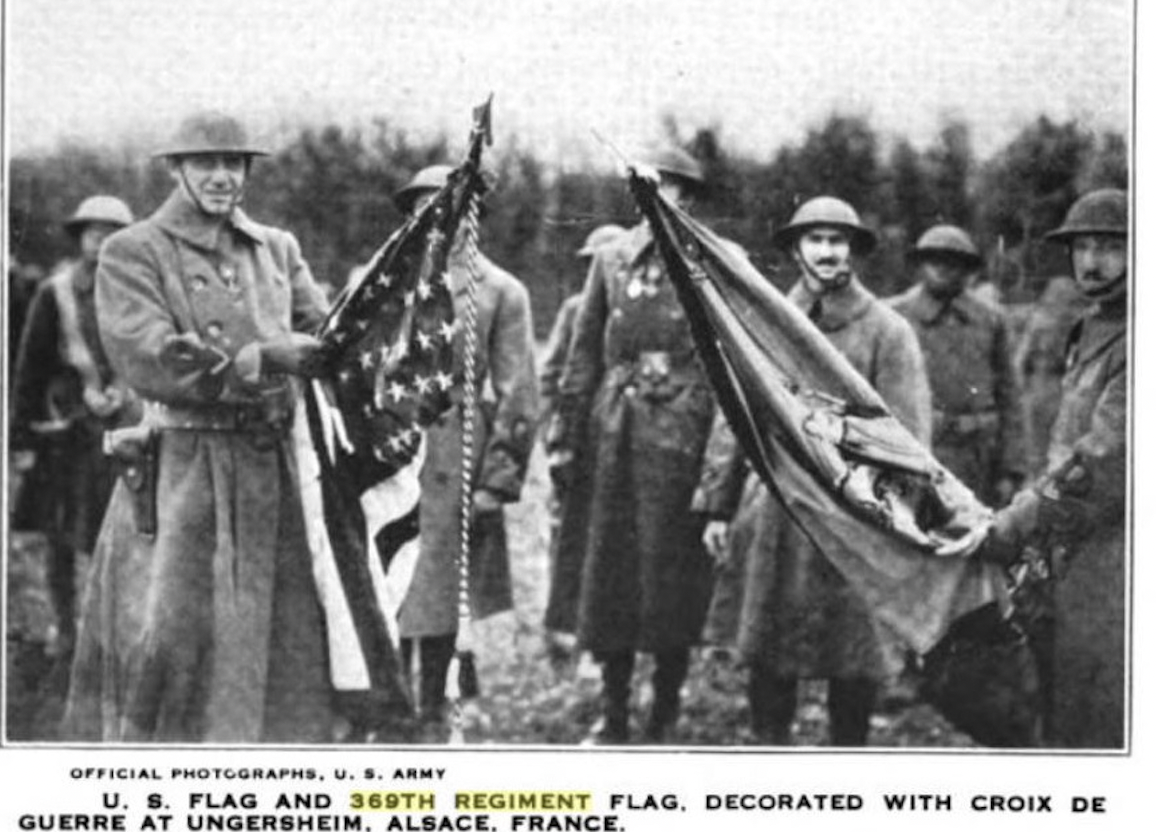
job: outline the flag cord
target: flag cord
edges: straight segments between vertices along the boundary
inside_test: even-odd
[[[475,429],[477,413],[478,293],[478,241],[479,195],[471,192],[465,221],[465,250],[468,280],[463,325],[464,330],[462,444],[460,517],[460,547],[458,555],[458,584],[457,603],[458,625],[455,654],[447,679],[447,686],[452,708],[449,740],[451,744],[464,744],[464,723],[463,702],[464,696],[462,677],[473,672],[469,576],[473,506]]]

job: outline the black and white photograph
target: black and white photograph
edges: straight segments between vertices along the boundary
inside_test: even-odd
[[[4,657],[0,772],[55,779],[3,813],[19,829],[535,829],[762,828],[789,813],[829,829],[933,811],[947,824],[1118,825],[1142,810],[1138,768],[1151,754],[1145,699],[1143,389],[1134,236],[1143,216],[1142,15],[1136,0],[846,0],[829,4],[779,0],[247,0],[3,2]],[[275,806],[231,781],[271,775],[271,759],[308,773],[323,802]],[[336,826],[293,825],[333,797]],[[211,760],[209,783],[185,785],[177,767]],[[171,795],[186,826],[155,825]],[[403,808],[402,788],[428,790],[430,804]],[[73,790],[66,811],[49,794]]]

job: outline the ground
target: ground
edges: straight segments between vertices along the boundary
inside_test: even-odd
[[[573,746],[581,742],[597,714],[598,670],[585,659],[553,664],[548,657],[541,624],[547,589],[547,525],[545,511],[548,483],[540,452],[533,457],[523,502],[508,509],[516,611],[476,624],[481,695],[468,706],[466,742],[483,745],[525,744]],[[6,679],[7,735],[8,740],[52,740],[67,682],[66,664],[48,655],[53,616],[45,593],[44,544],[36,535],[13,534],[8,554],[8,579]],[[736,746],[746,742],[745,673],[732,662],[719,661],[701,652],[694,656],[684,698],[683,714],[671,741],[684,746]],[[973,745],[927,705],[918,704],[873,717],[870,745],[893,747],[957,747]],[[797,746],[819,746],[827,742],[822,684],[806,684],[794,729]],[[633,725],[638,729],[646,715],[648,685],[636,684]],[[643,661],[637,671],[639,679],[645,679],[650,666]]]

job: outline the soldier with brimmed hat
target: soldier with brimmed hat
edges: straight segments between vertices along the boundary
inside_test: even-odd
[[[1062,224],[1046,237],[1067,248],[1075,283],[1090,305],[1068,339],[1062,398],[1052,429],[1045,474],[1016,495],[1010,506],[1000,511],[980,555],[999,562],[1029,567],[1050,574],[1054,596],[1054,631],[1047,661],[1051,676],[1047,699],[1047,742],[1061,748],[1122,749],[1125,744],[1127,563],[1126,559],[1129,241],[1128,198],[1124,191],[1110,188],[1091,191],[1073,202]]]
[[[602,716],[589,734],[592,742],[615,744],[629,741],[632,683],[637,652],[654,655],[653,698],[644,733],[646,743],[666,742],[676,728],[691,646],[697,644],[710,592],[711,566],[699,542],[701,522],[689,509],[714,411],[713,395],[695,349],[689,324],[647,223],[643,222],[595,252],[580,303],[569,354],[561,379],[558,409],[546,441],[555,482],[573,482],[584,464],[589,466],[590,496],[588,522],[579,511],[563,516],[560,533],[583,551],[577,620],[578,644],[602,664]],[[685,207],[705,182],[700,164],[682,149],[666,148],[649,156],[638,169],[657,179],[658,193]]]
[[[132,212],[123,200],[103,193],[85,198],[63,224],[77,246],[79,257],[65,262],[46,280],[40,283],[29,307],[14,366],[14,400],[11,447],[16,451],[30,451],[35,463],[23,486],[14,517],[16,527],[42,531],[48,543],[48,585],[57,623],[49,652],[70,656],[75,636],[75,596],[77,552],[91,553],[112,490],[113,474],[101,446],[104,431],[135,421],[137,413],[131,397],[108,360],[98,336],[94,288],[98,259],[102,244],[110,234],[133,223]]]
[[[989,505],[1005,504],[1023,479],[1024,470],[1020,404],[1012,366],[1012,346],[1005,314],[975,297],[969,288],[985,261],[970,234],[956,226],[941,223],[924,231],[908,255],[918,281],[907,291],[888,302],[911,323],[920,339],[931,383],[934,414],[931,446],[935,457]]]
[[[145,406],[141,429],[111,434],[108,445],[123,467],[95,553],[96,562],[78,641],[65,720],[65,736],[105,741],[244,742],[328,740],[331,736],[330,691],[320,610],[313,580],[289,430],[297,400],[296,378],[312,374],[320,344],[309,332],[323,319],[324,299],[291,233],[255,222],[240,208],[253,161],[267,152],[250,141],[238,120],[218,112],[202,112],[187,118],[156,156],[166,161],[175,188],[152,216],[108,237],[102,250],[95,288],[99,330],[110,364]]]
[[[748,685],[753,742],[764,745],[790,745],[800,679],[826,679],[830,743],[841,747],[866,745],[878,685],[901,668],[897,644],[878,638],[872,616],[845,580],[792,519],[781,501],[754,473],[742,477],[744,461],[723,420],[716,425],[695,505],[711,518],[702,536],[709,552],[725,566],[738,561],[740,588],[724,583],[715,603],[731,605],[729,625],[741,656],[749,668]],[[875,247],[875,235],[847,202],[832,196],[818,196],[801,204],[788,222],[773,234],[774,243],[790,257],[801,275],[787,295],[878,392],[899,420],[917,437],[926,442],[930,435],[931,397],[919,343],[909,324],[864,287],[858,275],[857,260]]]

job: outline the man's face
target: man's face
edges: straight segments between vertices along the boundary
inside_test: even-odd
[[[1127,241],[1123,236],[1092,234],[1074,236],[1069,244],[1074,279],[1081,290],[1090,299],[1101,301],[1120,296],[1126,291],[1126,275],[1128,262]]]
[[[82,260],[89,265],[95,265],[98,259],[100,248],[105,239],[120,227],[111,223],[97,222],[92,222],[84,225],[79,235],[79,244]]]
[[[248,171],[248,158],[242,154],[200,154],[181,158],[174,163],[173,177],[180,185],[182,193],[205,213],[214,216],[223,217],[228,215],[240,201]]]
[[[813,293],[822,294],[846,285],[852,275],[851,260],[851,237],[842,229],[830,226],[816,226],[804,230],[797,239],[794,250],[794,257],[802,271],[805,284]]]
[[[935,297],[948,298],[959,294],[967,284],[972,268],[965,262],[956,258],[931,254],[923,257],[917,267],[918,277],[924,284],[928,292]]]

